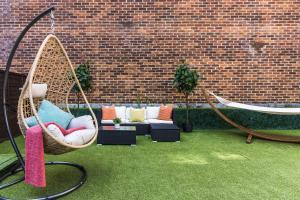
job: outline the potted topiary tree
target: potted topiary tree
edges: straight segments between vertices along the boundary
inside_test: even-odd
[[[198,83],[199,75],[196,70],[192,70],[188,67],[191,67],[185,62],[181,62],[183,63],[179,64],[176,70],[173,83],[175,88],[179,93],[183,93],[185,97],[186,111],[186,120],[184,124],[183,125],[183,130],[186,132],[191,132],[192,130],[192,125],[189,120],[189,97],[194,91]]]
[[[92,78],[90,74],[90,65],[87,63],[83,64],[80,64],[75,70],[76,75],[79,81],[83,91],[88,92],[91,90],[92,86],[92,83],[91,85]],[[73,92],[76,93],[77,101],[77,111],[79,111],[80,97],[80,91],[76,83],[72,89]]]

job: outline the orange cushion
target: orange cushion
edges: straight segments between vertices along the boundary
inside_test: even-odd
[[[167,106],[161,105],[160,108],[158,119],[160,120],[164,120],[171,121],[171,117],[173,108],[173,105],[165,105]]]
[[[107,106],[103,106],[105,107],[102,107],[102,119],[105,120],[112,120],[116,118],[116,113],[115,106],[109,106],[111,107]]]

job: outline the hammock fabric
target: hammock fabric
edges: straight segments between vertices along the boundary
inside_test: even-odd
[[[77,78],[76,74],[67,54],[58,38],[50,33],[43,42],[39,50],[22,89],[18,104],[18,123],[22,133],[26,138],[26,130],[29,128],[25,120],[27,118],[33,116],[35,117],[39,125],[43,130],[44,149],[47,154],[62,154],[71,151],[89,146],[97,139],[98,125],[96,117],[90,106]],[[49,132],[40,118],[37,113],[38,108],[43,99],[46,99],[52,102],[57,106],[70,113],[70,110],[68,106],[68,100],[72,89],[75,84],[77,84],[84,101],[91,114],[96,129],[94,137],[87,143],[79,146],[68,144],[57,139]],[[47,84],[48,87],[46,96],[37,98],[33,97],[32,88],[33,84]],[[29,94],[29,98],[26,98],[26,94]]]
[[[300,113],[300,108],[279,108],[269,107],[257,106],[239,103],[233,102],[223,98],[216,95],[213,92],[207,91],[212,95],[222,104],[226,106],[236,108],[248,110],[270,114],[285,115],[299,115]]]
[[[225,121],[231,125],[248,134],[248,136],[246,141],[247,143],[251,143],[253,135],[254,136],[260,138],[269,140],[285,142],[300,143],[300,136],[285,135],[275,134],[271,134],[260,132],[255,131],[249,128],[247,128],[233,121],[223,114],[216,106],[211,99],[209,95],[211,95],[216,98],[219,102],[227,106],[228,106],[236,108],[245,109],[254,111],[261,112],[276,114],[296,114],[299,108],[296,109],[292,108],[271,108],[267,107],[253,106],[245,104],[237,103],[229,101],[223,98],[219,97],[215,95],[211,92],[202,87],[202,91],[204,96],[208,103],[215,112]]]

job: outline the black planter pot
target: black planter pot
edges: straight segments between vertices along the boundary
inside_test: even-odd
[[[186,132],[192,132],[193,130],[193,125],[190,123],[183,123],[182,128],[183,126],[183,131]]]

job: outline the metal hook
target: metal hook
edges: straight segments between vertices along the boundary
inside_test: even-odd
[[[55,30],[55,21],[54,12],[52,9],[50,13],[51,28],[51,33],[54,34]]]

